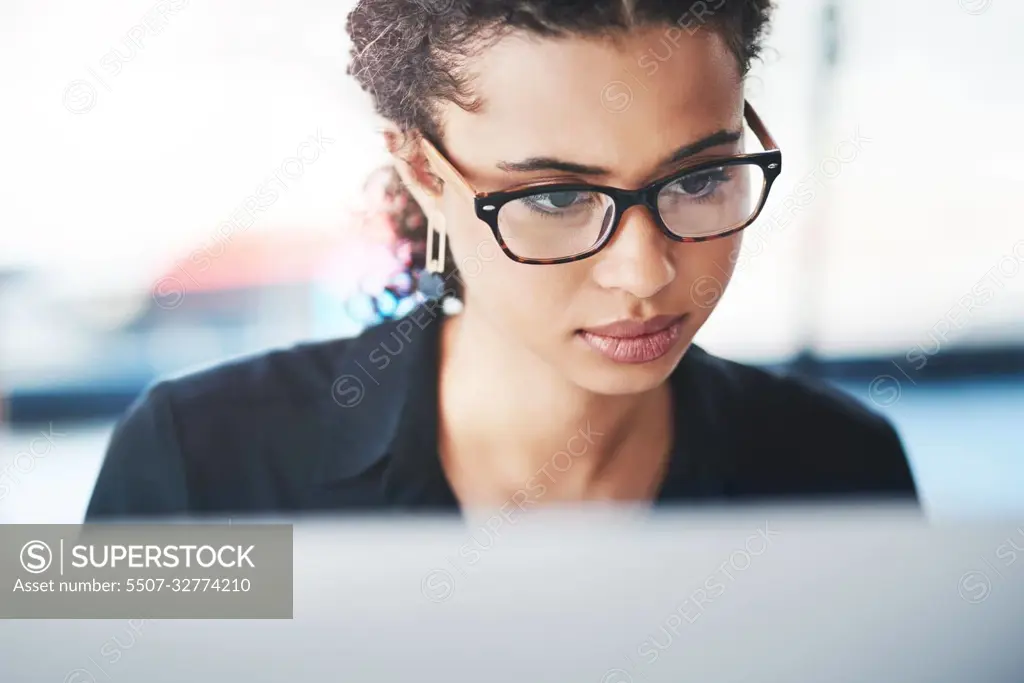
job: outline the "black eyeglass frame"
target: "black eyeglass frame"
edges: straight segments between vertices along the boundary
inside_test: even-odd
[[[581,183],[554,183],[540,184],[507,191],[477,192],[452,163],[429,139],[422,138],[427,157],[434,163],[446,169],[473,198],[476,215],[489,226],[502,251],[512,260],[522,264],[553,265],[579,261],[594,255],[609,243],[620,227],[622,214],[634,206],[646,206],[664,236],[676,242],[694,243],[723,238],[745,229],[756,220],[762,211],[773,183],[781,173],[782,152],[749,102],[744,102],[744,118],[765,151],[705,159],[638,189],[630,190],[615,187]],[[509,248],[500,231],[497,218],[501,209],[507,203],[535,194],[576,191],[601,193],[609,196],[613,202],[614,212],[611,225],[591,248],[573,256],[545,259],[520,257]],[[759,201],[751,216],[742,224],[722,232],[703,236],[680,236],[671,231],[663,220],[657,204],[658,195],[664,187],[690,174],[729,165],[751,165],[758,165],[763,171],[763,180]]]

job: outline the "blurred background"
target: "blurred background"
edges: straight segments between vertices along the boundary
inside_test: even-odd
[[[0,10],[0,62],[6,94],[0,131],[3,197],[0,233],[0,523],[80,521],[111,430],[122,410],[154,379],[302,340],[353,335],[375,321],[371,300],[400,268],[385,228],[367,218],[366,178],[386,160],[368,101],[344,73],[348,53],[343,24],[352,0],[252,0],[246,3],[175,0],[111,0],[85,4],[62,0],[6,0]],[[1024,510],[1024,232],[1019,189],[1024,183],[1024,97],[1019,86],[1024,60],[1024,4],[1008,0],[781,0],[768,48],[748,81],[749,96],[784,151],[785,169],[759,222],[748,231],[733,282],[697,343],[728,358],[801,372],[835,384],[893,418],[903,436],[927,507],[935,515],[985,515]],[[399,313],[412,302],[390,300],[384,306]]]

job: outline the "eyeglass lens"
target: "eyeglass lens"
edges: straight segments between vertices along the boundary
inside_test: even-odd
[[[540,192],[506,203],[497,214],[499,231],[509,250],[523,259],[554,259],[571,257],[590,251],[605,238],[615,213],[614,201],[610,195],[594,191],[566,191]],[[662,188],[657,197],[658,211],[667,228],[678,237],[710,237],[730,231],[748,222],[760,203],[764,177],[763,169],[755,163],[733,163],[693,172],[680,177]]]

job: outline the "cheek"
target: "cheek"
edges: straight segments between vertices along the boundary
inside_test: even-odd
[[[729,237],[707,242],[708,250],[707,260],[717,272],[727,279],[731,279],[736,265],[739,259],[743,236],[743,231]]]
[[[703,242],[677,245],[677,263],[682,264],[678,269],[681,280],[692,279],[702,275],[714,275],[719,278],[730,279],[739,256],[742,242],[742,232],[726,238],[721,238]]]
[[[677,247],[679,251],[677,262],[683,265],[678,269],[679,275],[674,284],[677,298],[692,306],[692,310],[699,315],[701,311],[708,315],[721,298],[730,281],[738,259],[742,242],[742,232],[730,237],[698,243],[682,244]]]
[[[506,256],[491,236],[495,258],[485,264],[476,278],[466,278],[469,297],[491,317],[507,317],[522,321],[545,321],[545,327],[558,325],[561,320],[566,318],[577,293],[585,283],[586,272],[575,264],[551,265],[530,265],[517,263]]]
[[[453,200],[446,207],[449,246],[468,298],[487,311],[489,316],[508,316],[556,321],[551,316],[567,309],[575,293],[585,282],[587,273],[582,262],[552,266],[521,264],[512,260],[501,249],[490,227],[476,216],[473,206],[469,202]]]

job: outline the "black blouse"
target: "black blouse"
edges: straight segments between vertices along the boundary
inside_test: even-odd
[[[273,516],[331,512],[458,511],[458,504],[441,467],[437,449],[437,387],[441,312],[429,305],[420,307],[404,318],[373,327],[352,339],[303,344],[224,364],[180,378],[155,383],[131,407],[115,428],[88,508],[87,519],[169,516],[248,515]],[[791,502],[824,497],[915,501],[918,495],[902,443],[890,423],[852,398],[828,387],[718,358],[692,344],[671,377],[676,418],[676,441],[656,505],[773,500]]]

